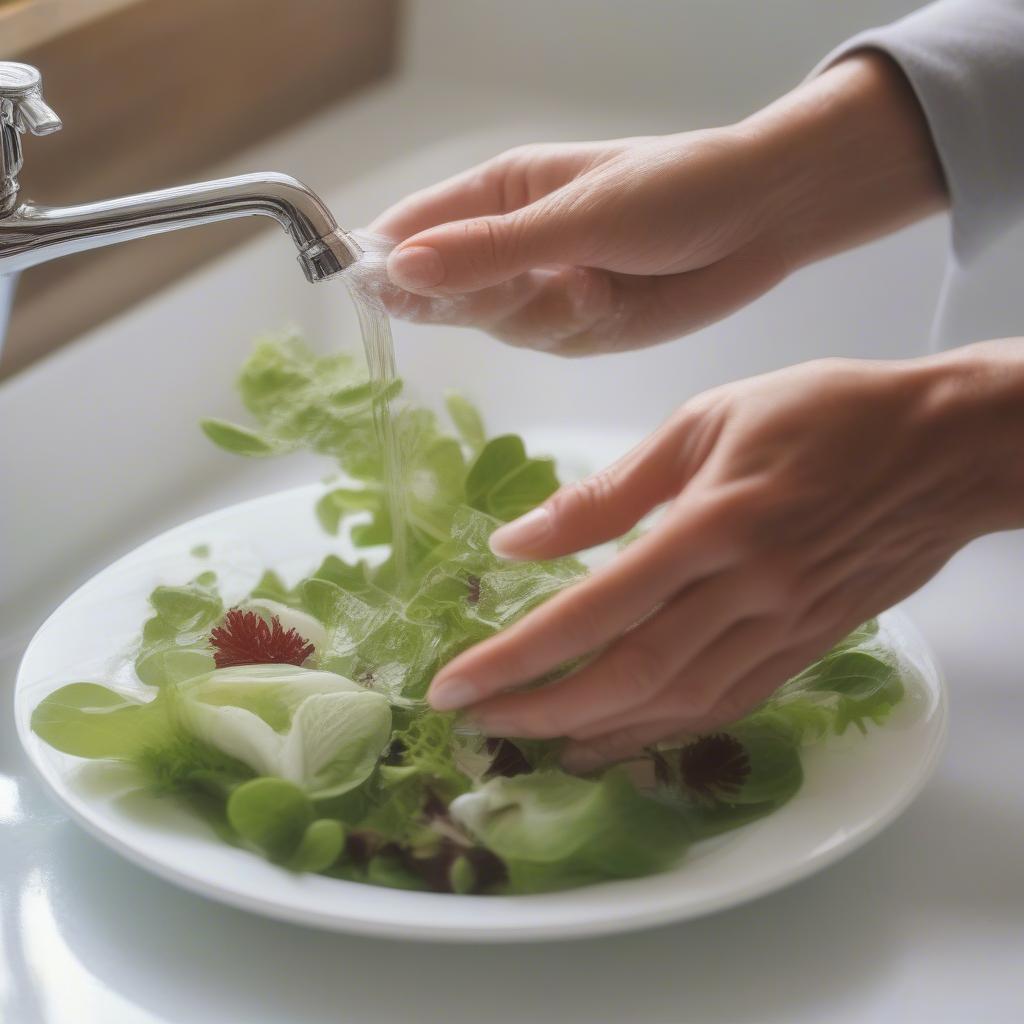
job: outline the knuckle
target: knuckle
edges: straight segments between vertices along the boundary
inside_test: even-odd
[[[816,372],[822,375],[841,377],[860,371],[863,367],[864,362],[849,357],[835,356],[826,356],[810,361],[807,365],[808,372]]]
[[[800,517],[794,496],[788,493],[787,487],[761,473],[752,477],[737,480],[716,488],[710,504],[709,513],[716,527],[730,542],[737,554],[747,560],[756,560],[764,569],[764,577],[783,581],[787,578],[793,544],[799,540]]]
[[[554,148],[554,144],[533,142],[518,145],[505,150],[499,158],[506,166],[515,165],[519,166],[530,165],[548,156]]]
[[[554,148],[553,144],[529,143],[507,149],[485,164],[483,170],[492,191],[500,196],[502,207],[505,211],[513,211],[524,207],[533,201],[542,190],[537,181],[538,173]]]
[[[474,270],[489,272],[495,270],[501,265],[504,244],[492,218],[477,218],[465,222],[462,228],[465,250],[468,254]]]
[[[675,439],[685,437],[690,431],[696,422],[703,416],[705,407],[701,400],[702,396],[696,396],[677,408],[667,419],[662,428],[667,435]]]
[[[740,554],[748,554],[754,549],[751,522],[750,488],[734,483],[722,485],[713,482],[705,491],[703,506],[702,525],[711,533],[726,542]]]
[[[519,209],[530,201],[528,168],[533,158],[527,145],[505,151],[494,163],[490,171],[494,182],[493,187],[500,194],[502,210],[508,211]]]
[[[610,470],[606,469],[585,478],[556,493],[550,500],[550,505],[555,516],[568,518],[587,517],[600,513],[614,499],[617,489],[615,480]]]

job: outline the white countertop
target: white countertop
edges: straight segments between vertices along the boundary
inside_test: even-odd
[[[841,863],[780,893],[711,918],[623,937],[514,947],[420,945],[337,936],[264,920],[180,891],[119,859],[66,819],[29,773],[8,716],[0,716],[0,1018],[7,1024],[140,1024],[146,1022],[281,1024],[432,1022],[667,1024],[678,1021],[801,1024],[1024,1021],[1024,743],[1022,534],[1005,534],[973,544],[907,605],[948,675],[952,696],[950,743],[937,774],[912,808],[882,835]],[[305,286],[291,267],[287,241],[267,236],[0,389],[0,543],[0,700],[8,702],[19,655],[33,627],[79,580],[146,537],[197,512],[318,474],[307,462],[236,464],[208,447],[191,425],[200,413],[233,414],[229,383],[253,332],[292,319],[325,337],[343,298]],[[474,334],[401,327],[399,360],[416,391],[429,399],[451,383],[481,397],[494,425],[524,428],[536,438],[614,421],[612,445],[629,443],[686,395],[716,381],[828,351],[875,355],[922,351],[942,265],[943,225],[933,223],[805,273],[733,319],[692,339],[637,356],[570,364],[500,348]],[[338,215],[354,226],[405,189],[525,138],[626,130],[627,109],[511,104],[500,97],[398,85],[317,120],[259,155],[259,164],[298,172],[326,192]],[[324,184],[327,160],[386,121],[376,156],[368,149],[329,190]],[[648,117],[643,130],[669,130],[665,114]]]

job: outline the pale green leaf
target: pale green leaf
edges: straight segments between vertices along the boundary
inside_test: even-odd
[[[220,447],[231,453],[247,456],[266,456],[279,454],[286,449],[280,443],[247,428],[226,421],[214,419],[205,419],[199,424],[207,438]]]
[[[449,391],[445,396],[446,408],[459,435],[462,440],[475,455],[486,444],[486,433],[482,418],[477,408],[467,399],[457,392]]]
[[[86,758],[131,759],[147,746],[165,742],[173,731],[167,699],[158,699],[147,703],[134,700],[96,683],[81,682],[67,685],[48,695],[33,711],[30,724],[34,732],[49,745],[65,753]]]

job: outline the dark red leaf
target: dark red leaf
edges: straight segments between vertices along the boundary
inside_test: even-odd
[[[256,664],[289,664],[301,666],[314,651],[314,646],[293,628],[285,631],[278,617],[274,616],[268,621],[255,612],[234,608],[228,611],[221,625],[211,630],[210,641],[213,649],[216,668]]]
[[[472,892],[484,892],[507,879],[507,871],[504,862],[489,850],[478,846],[464,846],[445,837],[431,853],[419,855],[407,847],[394,845],[394,850],[404,867],[424,881],[429,888],[436,892],[452,893],[452,870],[456,860],[462,857],[468,861],[473,870]]]
[[[703,799],[728,801],[729,796],[737,794],[750,773],[751,768],[748,754],[742,743],[734,737],[724,732],[704,737],[682,748],[679,754],[680,781],[684,789],[694,796]]]

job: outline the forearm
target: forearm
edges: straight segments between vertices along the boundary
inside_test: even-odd
[[[941,167],[922,111],[901,70],[884,55],[867,51],[854,54],[738,125],[756,153],[765,175],[767,229],[773,233],[780,253],[791,270],[894,231],[947,207],[949,201]]]
[[[942,165],[951,200],[953,250],[961,263],[969,263],[1024,215],[1024,0],[935,0],[894,23],[865,30],[825,57],[816,70],[820,72],[855,53],[870,50],[886,54],[903,72],[921,106]]]

